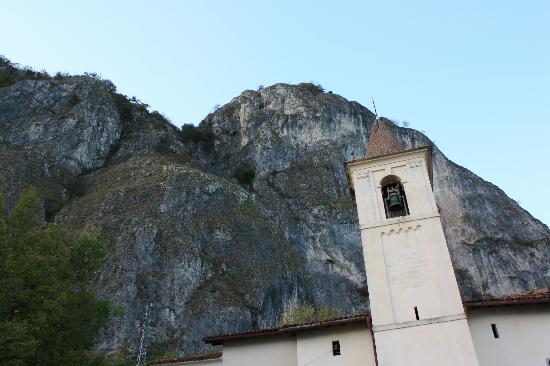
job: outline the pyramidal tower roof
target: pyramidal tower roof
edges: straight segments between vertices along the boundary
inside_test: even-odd
[[[387,125],[387,122],[377,118],[371,132],[367,146],[367,150],[365,158],[370,158],[378,156],[385,155],[404,150],[405,148],[398,140]]]

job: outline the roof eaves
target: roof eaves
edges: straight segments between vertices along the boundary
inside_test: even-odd
[[[548,288],[543,288],[517,295],[485,300],[480,301],[468,302],[463,303],[466,309],[472,308],[489,307],[502,306],[535,304],[539,304],[550,303],[550,287],[546,287]]]
[[[218,335],[203,337],[203,341],[210,344],[215,345],[223,344],[224,341],[269,336],[294,334],[301,331],[310,330],[319,328],[363,322],[368,322],[370,318],[370,314],[362,314],[353,316],[334,319],[317,322],[298,325],[286,325],[281,327],[265,329],[261,330],[237,333],[233,333]]]
[[[214,345],[221,345],[225,341],[270,336],[295,334],[301,331],[340,325],[364,322],[369,326],[371,319],[370,312],[357,315],[304,324],[295,324],[279,327],[253,331],[217,335],[202,337],[204,342]],[[464,309],[466,310],[474,308],[504,306],[514,305],[550,303],[550,287],[535,290],[527,293],[506,297],[481,301],[463,302]]]
[[[187,362],[213,360],[218,359],[222,357],[222,352],[220,351],[218,352],[213,352],[206,354],[202,354],[192,355],[184,357],[178,358],[167,359],[154,361],[147,364],[151,366],[158,365],[167,365]]]

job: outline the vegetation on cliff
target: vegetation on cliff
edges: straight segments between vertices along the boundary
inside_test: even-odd
[[[0,207],[0,364],[5,365],[100,365],[104,360],[88,351],[96,340],[99,331],[109,318],[111,305],[105,300],[100,300],[90,288],[91,281],[103,263],[106,250],[99,240],[97,232],[76,236],[60,225],[43,223],[41,217],[43,210],[36,190],[31,188],[20,197],[15,207],[7,215],[1,202]]]
[[[293,307],[287,310],[283,313],[281,318],[280,325],[281,326],[312,323],[319,322],[331,319],[335,319],[342,316],[342,311],[339,309],[333,309],[325,307],[317,308],[310,304],[305,306]]]

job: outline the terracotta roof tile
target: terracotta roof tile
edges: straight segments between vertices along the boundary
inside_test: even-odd
[[[155,361],[148,363],[148,365],[167,365],[187,362],[196,361],[211,360],[218,359],[222,357],[222,352],[213,352],[206,354],[199,354],[187,356],[186,357],[166,359]]]
[[[362,322],[368,322],[370,319],[370,314],[361,314],[357,315],[328,320],[313,323],[288,325],[280,327],[237,333],[224,334],[204,337],[202,341],[215,345],[223,344],[224,341],[239,339],[278,335],[292,334],[297,332],[319,328]]]
[[[550,286],[548,287],[542,288],[520,294],[474,302],[465,302],[464,305],[465,308],[487,307],[497,306],[514,305],[529,304],[546,303],[550,303]]]
[[[403,145],[398,140],[387,125],[389,122],[379,119],[377,119],[372,129],[367,146],[367,150],[365,158],[370,158],[389,154],[400,151],[405,149]]]

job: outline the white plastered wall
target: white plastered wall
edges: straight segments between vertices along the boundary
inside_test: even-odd
[[[439,217],[433,217],[412,221],[404,221],[397,225],[375,227],[361,232],[365,244],[363,248],[367,271],[367,278],[373,280],[368,283],[373,324],[377,326],[416,320],[414,308],[416,307],[421,319],[434,318],[464,313],[452,265],[446,244]]]
[[[427,149],[418,149],[394,154],[379,158],[350,162],[347,167],[354,186],[367,275],[372,319],[380,366],[423,365],[445,365],[468,366],[478,365],[457,284],[430,181],[428,164],[431,160]],[[386,219],[381,184],[382,180],[389,175],[398,176],[406,194],[410,215]],[[416,320],[415,306],[420,316]]]
[[[464,315],[462,304],[434,196],[431,187],[427,163],[429,159],[427,150],[416,150],[393,155],[382,158],[351,163],[348,167],[352,177],[355,190],[370,297],[371,313],[374,326],[408,322],[416,320],[414,307],[418,310],[420,319],[430,319],[448,316]],[[399,177],[406,194],[410,215],[386,219],[381,189],[381,181],[390,174]]]
[[[223,366],[297,366],[296,341],[296,336],[290,336],[270,337],[265,337],[246,340],[229,341],[224,343],[223,352]]]
[[[399,366],[403,365],[412,366],[471,366],[478,365],[471,338],[463,335],[469,334],[467,320],[458,320],[456,321],[435,323],[376,332],[375,335],[379,366]]]
[[[481,366],[547,366],[550,358],[550,304],[536,304],[532,305],[521,305],[480,308],[468,310],[468,321],[479,361]],[[494,337],[491,324],[495,324],[499,334],[499,338]]]
[[[166,365],[173,366],[222,366],[222,358],[218,358],[220,359],[207,360],[195,361],[191,361],[179,363],[172,363]]]
[[[334,327],[326,328],[299,333],[297,337],[297,350],[298,366],[375,366],[374,352],[371,333],[366,324],[358,324],[356,325],[348,325],[340,327]],[[340,344],[341,355],[334,356],[332,350],[332,342],[338,340]]]

